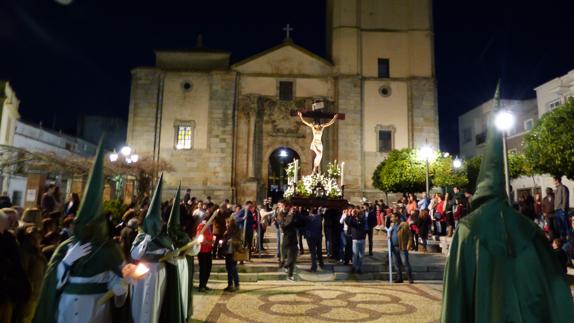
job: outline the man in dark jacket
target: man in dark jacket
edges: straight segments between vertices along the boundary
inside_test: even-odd
[[[346,218],[345,220],[351,232],[353,257],[352,260],[354,273],[362,274],[362,263],[364,255],[365,247],[365,241],[366,233],[368,228],[368,224],[365,218],[364,213],[357,208],[352,210],[351,216]]]
[[[323,259],[322,254],[322,220],[317,208],[313,208],[309,214],[306,218],[306,224],[304,230],[311,257],[311,262],[312,262],[310,270],[313,272],[317,272],[317,260],[321,269],[324,267]]]
[[[297,208],[286,205],[284,209],[278,216],[278,221],[283,233],[282,251],[283,251],[285,261],[285,265],[288,276],[288,280],[295,281],[293,274],[295,266],[298,248],[297,243],[297,222],[298,212]]]
[[[251,257],[251,250],[253,239],[254,234],[253,227],[255,223],[255,218],[253,212],[251,211],[253,204],[251,201],[247,201],[242,209],[238,213],[236,216],[236,223],[241,231],[245,225],[245,238],[244,245],[248,248],[250,257]]]
[[[368,239],[369,256],[373,256],[373,235],[374,227],[377,226],[376,210],[374,206],[370,206],[369,203],[364,203],[364,209],[365,219],[368,225],[367,232],[366,232]]]

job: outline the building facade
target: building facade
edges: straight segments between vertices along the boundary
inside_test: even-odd
[[[492,116],[491,113],[494,106],[494,100],[492,99],[459,116],[459,151],[462,158],[470,158],[482,154],[486,139],[487,124]],[[516,118],[513,126],[508,133],[507,141],[509,152],[520,152],[522,149],[522,144],[526,133],[533,128],[538,119],[538,109],[535,99],[525,100],[508,100],[502,99],[500,103],[503,109],[508,110]]]
[[[431,0],[328,0],[326,5],[328,58],[320,57],[297,45],[289,38],[277,46],[230,65],[230,53],[201,48],[184,51],[156,51],[155,67],[141,67],[133,70],[127,142],[141,154],[169,161],[176,170],[165,175],[167,196],[181,180],[182,186],[191,188],[194,195],[237,200],[255,199],[259,201],[277,189],[281,191],[285,182],[282,165],[294,158],[300,159],[303,175],[311,173],[313,154],[309,148],[312,138],[311,131],[291,112],[298,109],[310,109],[314,101],[324,101],[327,110],[345,114],[345,119],[324,130],[322,139],[324,144],[323,167],[331,160],[345,161],[345,195],[350,198],[378,197],[379,192],[372,187],[371,178],[374,169],[390,150],[408,147],[418,148],[426,143],[438,147],[438,118],[434,69]],[[283,154],[289,160],[281,160]]]

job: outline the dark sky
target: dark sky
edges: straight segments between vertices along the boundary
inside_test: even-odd
[[[160,48],[186,49],[194,47],[197,34],[203,34],[205,47],[231,51],[233,62],[278,44],[284,39],[283,25],[289,23],[294,27],[293,36],[295,42],[320,55],[325,54],[325,0],[255,1],[178,1],[77,0],[67,7],[50,0],[1,0],[0,8],[0,78],[10,79],[22,102],[21,110],[22,118],[74,133],[77,115],[96,114],[127,118],[130,84],[130,70],[137,66],[153,65],[153,50]],[[435,0],[434,7],[436,69],[438,83],[441,148],[454,153],[458,152],[457,116],[490,98],[498,78],[502,78],[502,97],[507,98],[534,98],[534,87],[574,68],[574,45],[571,25],[574,1],[492,0],[470,1]]]

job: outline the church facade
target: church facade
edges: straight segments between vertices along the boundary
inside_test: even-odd
[[[260,201],[267,196],[280,194],[286,184],[283,167],[294,158],[300,159],[302,175],[310,174],[314,156],[309,148],[312,138],[311,131],[291,112],[300,109],[311,109],[313,102],[322,101],[326,110],[344,114],[345,118],[326,128],[322,139],[324,147],[322,170],[330,160],[345,161],[345,196],[352,201],[362,197],[379,198],[380,193],[372,187],[371,178],[374,169],[390,150],[408,147],[418,148],[426,143],[438,148],[438,117],[434,69],[431,0],[328,0],[326,8],[328,58],[319,57],[288,39],[275,47],[230,65],[230,53],[199,48],[185,51],[156,51],[156,66],[133,69],[127,137],[127,141],[139,154],[167,160],[176,170],[165,175],[166,196],[181,181],[183,188],[190,188],[196,197],[212,196],[216,200],[227,198],[240,202],[248,199]]]

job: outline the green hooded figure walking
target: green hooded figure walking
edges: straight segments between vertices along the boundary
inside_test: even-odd
[[[42,323],[87,323],[103,323],[112,322],[112,303],[120,307],[126,299],[127,291],[127,285],[122,279],[123,255],[116,243],[108,237],[107,223],[103,213],[103,193],[104,185],[103,162],[103,149],[100,143],[76,219],[73,236],[59,245],[49,262],[33,322]],[[115,296],[112,300],[99,305],[98,301],[108,290],[112,290]]]
[[[182,309],[187,322],[191,320],[193,312],[192,294],[193,284],[193,273],[194,265],[193,258],[199,251],[200,244],[195,244],[193,248],[187,249],[179,253],[176,259],[176,264],[178,271],[180,282]],[[168,232],[173,243],[176,248],[184,248],[190,244],[191,240],[185,231],[181,227],[180,215],[181,211],[180,198],[181,184],[180,184],[175,195],[168,223]]]
[[[574,321],[574,307],[571,293],[562,274],[557,260],[543,231],[529,219],[516,211],[509,205],[504,183],[502,138],[500,133],[490,125],[488,129],[486,147],[481,164],[477,188],[472,202],[473,208],[472,212],[461,220],[452,240],[445,272],[441,322],[449,323],[463,323],[482,322],[486,323],[509,322],[548,322],[565,323]],[[500,108],[499,90],[497,86],[494,114]]]
[[[163,173],[160,177],[143,223],[143,231],[136,236],[131,249],[131,255],[132,259],[146,263],[150,271],[145,278],[133,284],[131,297],[132,315],[134,322],[143,323],[178,323],[185,322],[180,294],[180,284],[178,272],[176,265],[176,252],[165,225],[162,225],[161,212],[161,197],[163,177]]]

